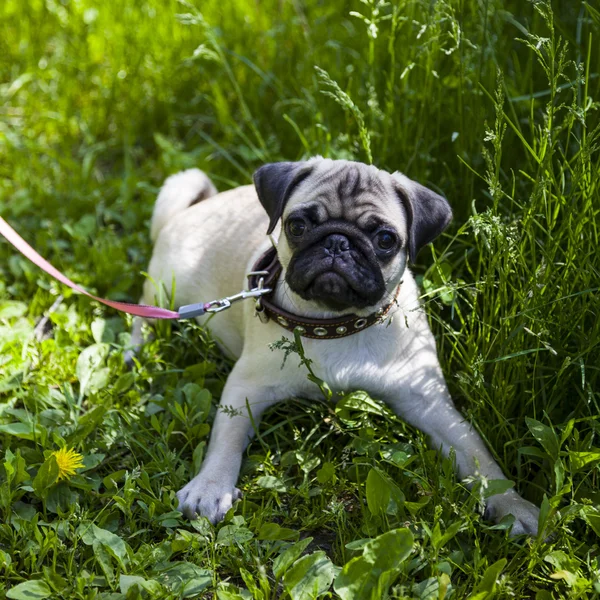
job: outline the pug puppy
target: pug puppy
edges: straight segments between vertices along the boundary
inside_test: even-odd
[[[419,290],[406,262],[414,262],[419,250],[442,232],[452,218],[447,200],[397,171],[392,174],[361,163],[317,157],[307,161],[266,164],[254,173],[254,184],[218,194],[207,176],[196,168],[168,177],[158,197],[151,223],[154,249],[141,302],[152,303],[160,295],[156,283],[169,290],[176,279],[175,306],[233,295],[247,287],[247,275],[274,242],[280,267],[269,302],[281,312],[258,319],[254,301],[242,302],[207,320],[207,314],[197,319],[207,326],[222,350],[237,360],[223,390],[207,453],[199,474],[177,493],[180,508],[189,519],[200,515],[218,523],[241,495],[236,486],[243,453],[253,434],[251,419],[258,422],[265,408],[291,397],[319,398],[321,391],[291,359],[281,366],[281,355],[269,346],[283,337],[293,340],[293,327],[300,327],[304,348],[317,376],[326,381],[334,392],[360,389],[385,402],[402,418],[428,435],[433,446],[446,454],[453,448],[459,476],[506,479],[478,434],[453,406],[438,360],[434,339],[419,301]],[[487,515],[497,521],[511,513],[515,518],[512,534],[537,534],[539,509],[511,489],[488,499]],[[141,319],[134,323],[134,341],[141,344]]]

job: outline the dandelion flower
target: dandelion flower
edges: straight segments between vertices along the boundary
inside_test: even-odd
[[[52,453],[56,460],[59,469],[58,480],[64,479],[68,479],[76,473],[76,469],[83,467],[82,455],[76,452],[72,449],[68,450],[65,447]]]

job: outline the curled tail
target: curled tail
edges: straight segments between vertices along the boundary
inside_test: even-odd
[[[198,169],[187,169],[167,178],[160,191],[154,209],[151,225],[151,240],[155,242],[161,230],[171,218],[180,212],[197,203],[218,193],[212,182],[205,173]]]

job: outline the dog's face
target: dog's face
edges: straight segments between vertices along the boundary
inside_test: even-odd
[[[396,290],[406,266],[407,257],[414,261],[418,250],[441,233],[451,218],[450,206],[442,197],[397,173],[393,175],[362,163],[316,158],[305,162],[268,164],[260,168],[253,176],[258,195],[270,218],[269,234],[281,218],[282,226],[277,248],[279,259],[285,271],[285,279],[290,289],[304,299],[315,302],[317,306],[337,311],[374,307]]]

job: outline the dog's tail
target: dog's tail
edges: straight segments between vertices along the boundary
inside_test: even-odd
[[[178,213],[197,203],[218,193],[212,182],[205,173],[198,169],[187,169],[167,178],[160,191],[154,209],[151,225],[151,238],[154,243],[165,224]]]

